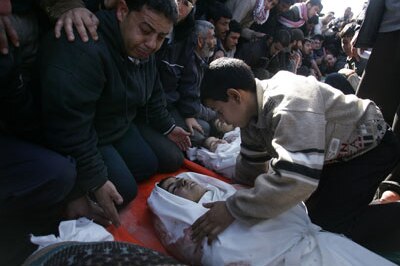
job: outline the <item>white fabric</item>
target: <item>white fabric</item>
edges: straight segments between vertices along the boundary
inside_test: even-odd
[[[266,9],[265,4],[265,0],[257,0],[257,1],[254,8],[253,13],[254,22],[260,25],[264,23],[268,20],[269,14],[269,10]]]
[[[31,235],[31,242],[39,246],[38,250],[52,244],[68,241],[92,242],[97,241],[113,241],[114,239],[112,235],[103,227],[86,218],[80,218],[77,220],[70,220],[61,222],[59,226],[59,236],[57,237],[54,235],[41,236],[37,236]]]
[[[240,128],[238,127],[233,130],[225,133],[223,139],[227,141],[227,143],[219,144],[215,152],[211,152],[211,151],[205,148],[193,148],[188,152],[188,156],[190,160],[197,160],[203,165],[207,168],[212,170],[224,176],[224,177],[233,178],[235,173],[236,159],[240,152],[240,145],[241,141],[240,136]]]
[[[358,265],[362,266],[369,265],[373,266],[380,265],[395,265],[385,259],[373,253],[344,237],[339,235],[323,231],[317,226],[311,223],[302,204],[297,205],[288,211],[273,219],[263,221],[253,226],[248,226],[235,220],[210,246],[205,239],[198,249],[190,239],[190,227],[197,218],[207,211],[200,203],[224,200],[237,191],[233,186],[213,178],[195,173],[181,173],[178,177],[190,178],[207,186],[209,190],[198,203],[193,202],[176,196],[157,186],[153,190],[148,200],[149,206],[155,215],[155,226],[161,241],[168,250],[184,262],[195,265],[283,265],[330,265],[334,266],[341,265]]]

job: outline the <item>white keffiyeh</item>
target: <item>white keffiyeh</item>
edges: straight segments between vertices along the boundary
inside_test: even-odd
[[[267,21],[267,20],[269,16],[269,10],[266,9],[265,0],[257,0],[255,7],[253,11],[253,15],[254,21],[255,22],[258,24],[262,24]]]

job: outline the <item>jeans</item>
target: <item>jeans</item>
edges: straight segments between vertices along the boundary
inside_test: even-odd
[[[65,157],[38,145],[12,137],[0,134],[0,250],[0,257],[3,265],[19,265],[36,247],[29,240],[29,234],[43,235],[54,233],[61,218],[62,204],[64,199],[71,190],[75,182],[76,175],[75,162],[69,157]]]
[[[99,150],[108,169],[108,178],[114,185],[123,198],[124,201],[123,206],[124,206],[134,199],[137,193],[137,182],[147,179],[152,175],[155,174],[158,168],[158,159],[150,146],[143,138],[136,125],[132,124],[129,129],[122,138],[110,144],[99,147]]]

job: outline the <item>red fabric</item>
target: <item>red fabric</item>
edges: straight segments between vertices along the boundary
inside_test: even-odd
[[[147,200],[156,182],[157,182],[168,176],[176,175],[182,172],[195,172],[215,177],[224,181],[229,182],[229,180],[199,165],[188,160],[185,160],[182,168],[175,172],[166,174],[158,174],[147,180],[139,184],[137,197],[124,209],[120,213],[121,223],[122,225],[118,228],[111,226],[107,229],[114,237],[116,241],[120,241],[134,243],[149,248],[153,249],[165,254],[168,254],[158,239],[153,227],[152,218],[152,214],[147,205]]]

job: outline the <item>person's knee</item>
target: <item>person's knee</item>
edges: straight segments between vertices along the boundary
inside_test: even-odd
[[[168,156],[163,156],[159,163],[158,170],[158,171],[163,173],[168,172],[173,172],[179,169],[182,165],[184,160],[184,156],[182,151],[175,145],[175,147],[171,147],[169,151]]]
[[[77,174],[75,161],[70,157],[65,157],[58,154],[50,157],[45,163],[47,167],[46,171],[48,175],[49,181],[53,188],[57,193],[53,193],[55,197],[59,197],[59,200],[63,200],[72,189],[75,183]]]
[[[118,191],[123,199],[123,203],[122,204],[117,206],[118,209],[120,209],[126,206],[137,196],[138,190],[136,183],[137,182],[132,182],[126,186],[120,187]]]

